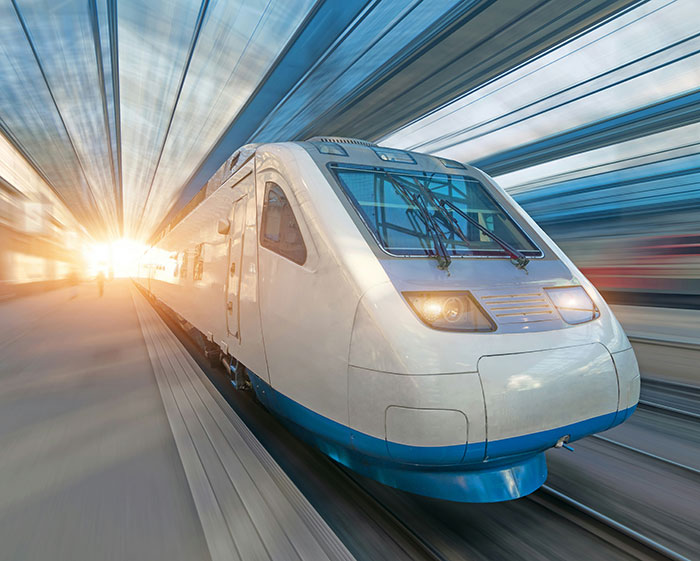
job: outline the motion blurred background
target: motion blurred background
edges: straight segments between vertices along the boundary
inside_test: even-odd
[[[493,176],[552,237],[602,292],[631,339],[642,371],[642,405],[626,425],[577,442],[577,453],[549,450],[549,485],[685,555],[668,559],[698,558],[700,445],[700,1],[691,0],[0,0],[0,487],[0,560],[30,558],[16,551],[41,551],[47,559],[70,558],[72,542],[116,560],[132,534],[155,546],[152,558],[197,557],[174,549],[199,526],[195,516],[169,490],[151,505],[152,490],[179,488],[151,466],[171,466],[173,458],[152,464],[141,457],[157,452],[153,418],[171,439],[160,401],[142,400],[147,383],[157,399],[154,378],[129,374],[140,359],[149,364],[135,311],[123,309],[130,283],[110,280],[134,275],[144,249],[219,185],[222,164],[245,143],[307,139],[318,134],[354,137],[471,163]],[[393,559],[388,539],[371,539],[386,523],[386,512],[453,559],[628,559],[597,532],[569,527],[567,519],[524,499],[500,505],[471,505],[424,499],[365,480],[380,506],[376,519],[345,480],[239,394],[222,373],[210,367],[206,372],[323,516],[370,559]],[[104,298],[98,299],[95,278],[108,278]],[[92,383],[108,369],[113,375],[105,385]],[[131,453],[143,472],[128,468]],[[167,525],[167,512],[183,526]]]
[[[248,142],[302,139],[317,134],[356,136],[386,145],[431,153],[474,164],[494,176],[561,246],[619,312],[629,332],[697,342],[700,326],[682,311],[700,308],[700,44],[697,0],[550,2],[407,1],[317,2],[310,0],[270,0],[266,2],[92,0],[81,2],[42,0],[5,0],[0,7],[0,300],[93,277],[101,270],[109,277],[130,275],[143,248],[187,203],[196,204],[206,193],[206,182],[237,147]]]

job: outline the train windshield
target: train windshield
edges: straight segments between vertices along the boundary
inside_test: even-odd
[[[468,176],[333,164],[331,168],[343,189],[380,245],[389,253],[400,256],[435,255],[438,245],[442,244],[449,255],[482,256],[506,254],[505,248],[483,230],[487,230],[511,247],[528,256],[539,256],[541,252],[492,196],[478,179]],[[449,209],[452,204],[471,218],[467,219]]]

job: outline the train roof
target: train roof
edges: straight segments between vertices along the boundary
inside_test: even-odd
[[[378,145],[369,141],[359,139],[329,136],[316,136],[302,142],[298,142],[311,156],[318,163],[324,165],[332,161],[340,164],[344,163],[384,167],[412,169],[450,174],[461,173],[473,169],[469,165],[453,160],[421,153]]]
[[[390,167],[396,169],[412,169],[437,173],[458,174],[474,168],[470,166],[453,160],[416,152],[381,146],[367,140],[333,136],[315,136],[307,140],[276,143],[253,143],[242,146],[227,159],[200,190],[152,240],[154,244],[161,240],[179,223],[196,208],[212,195],[215,191],[251,159],[260,147],[267,146],[293,144],[302,147],[320,167],[324,168],[330,163]]]

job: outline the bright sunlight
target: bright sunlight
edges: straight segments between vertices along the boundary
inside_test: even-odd
[[[138,263],[146,248],[146,244],[128,239],[121,239],[108,243],[97,243],[86,245],[83,251],[85,266],[85,276],[94,277],[101,271],[108,278],[115,278],[136,276],[138,271]]]

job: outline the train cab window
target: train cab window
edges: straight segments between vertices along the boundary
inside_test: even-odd
[[[306,261],[307,251],[297,222],[288,199],[280,187],[272,182],[267,182],[265,188],[265,195],[262,214],[261,245],[301,265]]]
[[[489,187],[479,179],[465,174],[446,174],[423,171],[336,164],[331,164],[330,168],[335,174],[341,186],[378,243],[390,254],[405,257],[428,255],[435,253],[436,238],[451,256],[499,256],[508,254],[491,233],[525,255],[535,257],[543,255],[538,247],[491,193]],[[426,222],[421,211],[428,213],[431,222]]]

